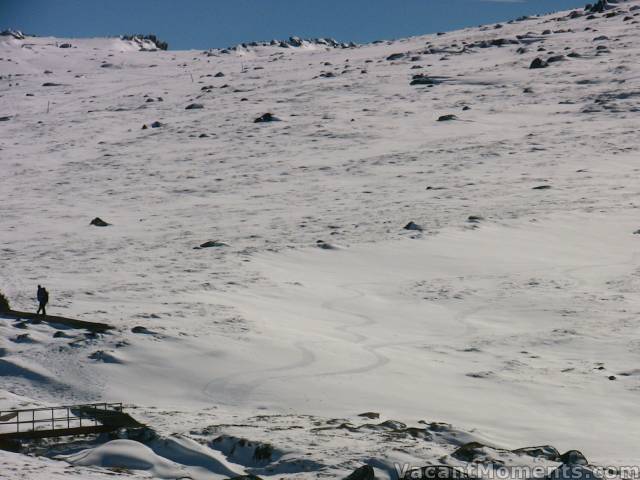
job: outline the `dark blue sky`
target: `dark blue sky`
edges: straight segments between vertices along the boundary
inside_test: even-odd
[[[306,37],[333,37],[342,41],[368,42],[377,39],[391,39],[511,19],[523,15],[570,9],[584,6],[587,0],[223,0],[0,0],[0,28],[12,28],[43,36],[78,37],[113,36],[129,33],[155,33],[159,38],[168,42],[171,49],[204,49],[212,47],[224,47],[247,41],[286,38],[291,35]]]

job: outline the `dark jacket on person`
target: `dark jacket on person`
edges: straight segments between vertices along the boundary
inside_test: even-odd
[[[48,303],[48,294],[47,290],[43,287],[39,287],[37,294],[37,299],[40,304],[44,304]]]

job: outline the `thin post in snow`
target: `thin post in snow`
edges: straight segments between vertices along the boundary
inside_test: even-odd
[[[190,75],[192,83],[194,83],[194,81],[192,73],[190,73]]]
[[[50,108],[50,101],[48,101],[47,104],[47,112],[46,112],[48,115]]]

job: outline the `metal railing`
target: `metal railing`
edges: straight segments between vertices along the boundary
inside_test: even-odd
[[[104,419],[112,415],[122,415],[123,408],[122,403],[102,403],[85,404],[17,410],[0,410],[0,438],[4,434],[16,434],[32,432],[68,430],[75,428],[90,427],[98,427],[103,425]]]

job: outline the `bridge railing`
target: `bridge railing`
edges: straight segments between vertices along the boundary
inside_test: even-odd
[[[112,416],[121,415],[123,410],[122,403],[112,403],[103,402],[97,403],[15,410],[0,410],[0,438],[4,434],[16,434],[41,431],[53,431],[61,430],[104,425],[104,420]]]

